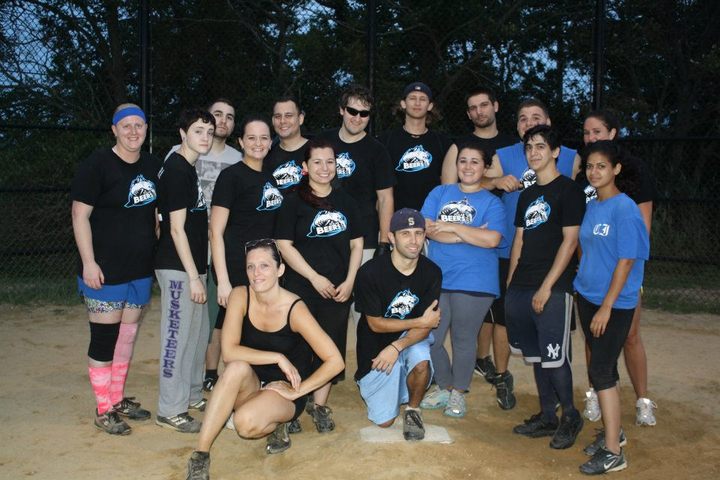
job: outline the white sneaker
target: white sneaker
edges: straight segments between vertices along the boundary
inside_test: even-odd
[[[636,403],[636,425],[655,426],[656,422],[654,411],[658,406],[654,402],[647,398],[639,398]]]
[[[437,409],[446,407],[448,403],[450,397],[450,393],[448,390],[439,388],[438,386],[435,386],[434,389],[427,393],[421,402],[420,407],[423,409]]]
[[[595,422],[601,419],[602,415],[597,394],[593,388],[591,388],[585,392],[585,407],[583,413],[584,417],[590,421]]]

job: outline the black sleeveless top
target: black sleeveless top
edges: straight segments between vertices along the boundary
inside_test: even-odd
[[[243,322],[240,345],[259,350],[281,353],[293,364],[303,380],[310,374],[312,353],[310,348],[305,340],[299,333],[293,332],[290,326],[290,315],[294,307],[301,299],[296,299],[289,308],[285,325],[279,330],[272,332],[263,331],[256,328],[249,317],[250,301],[250,293],[248,287],[248,303]],[[266,383],[279,380],[287,381],[287,377],[276,364],[252,365],[252,367],[261,382]]]

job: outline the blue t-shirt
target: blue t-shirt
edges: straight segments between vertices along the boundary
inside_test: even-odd
[[[536,183],[536,174],[528,165],[524,150],[524,143],[520,142],[513,145],[496,150],[504,175],[513,175],[523,184],[523,190]],[[522,190],[517,190],[513,192],[503,192],[501,199],[506,209],[506,221],[504,234],[507,241],[505,247],[500,249],[499,256],[503,258],[509,258],[515,233],[514,218],[519,197]],[[557,163],[557,168],[562,175],[572,178],[574,159],[578,152],[574,150],[561,145],[560,153]]]
[[[449,244],[429,240],[428,257],[441,268],[443,277],[442,286],[443,290],[455,290],[486,293],[499,296],[498,261],[498,248],[485,248],[463,243]],[[426,218],[477,227],[485,225],[487,229],[503,233],[505,221],[505,210],[500,200],[494,195],[486,190],[470,193],[462,192],[459,184],[439,185],[431,191],[424,203],[421,214]],[[502,247],[506,243],[503,237],[499,246]]]
[[[580,230],[579,240],[583,252],[577,276],[573,284],[577,292],[594,304],[601,305],[608,291],[618,259],[635,259],[626,283],[612,308],[629,309],[636,307],[643,279],[644,263],[649,257],[649,236],[639,209],[633,200],[621,193],[604,201],[593,200],[588,203],[585,215]]]

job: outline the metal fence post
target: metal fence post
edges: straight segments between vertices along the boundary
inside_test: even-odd
[[[593,82],[593,108],[597,110],[601,109],[603,105],[603,89],[604,59],[605,37],[606,0],[596,0],[593,34],[594,63]]]
[[[373,97],[375,97],[375,67],[376,45],[377,36],[376,33],[376,0],[369,0],[367,5],[367,65],[368,87]],[[372,114],[368,129],[370,134],[374,136],[374,114]]]
[[[141,0],[140,4],[139,19],[139,46],[140,80],[140,97],[141,107],[146,114],[148,121],[149,150],[152,152],[152,139],[153,141],[152,131],[153,125],[152,118],[150,94],[149,51],[149,4],[148,0]]]

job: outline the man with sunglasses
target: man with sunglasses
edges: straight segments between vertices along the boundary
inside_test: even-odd
[[[363,86],[351,85],[342,94],[339,104],[339,113],[342,118],[342,124],[339,129],[326,132],[319,136],[333,143],[336,159],[337,177],[345,191],[353,197],[358,205],[364,240],[363,264],[376,252],[385,253],[389,251],[388,229],[393,211],[393,187],[396,182],[388,152],[382,144],[366,132],[374,100],[369,90]]]
[[[405,87],[399,106],[404,114],[404,123],[401,127],[387,132],[379,137],[380,142],[388,149],[397,181],[394,191],[394,208],[398,209],[406,207],[420,210],[426,197],[432,189],[440,183],[442,160],[451,145],[449,137],[428,128],[433,117],[432,113],[434,106],[432,92],[429,86],[421,82],[412,82]]]

